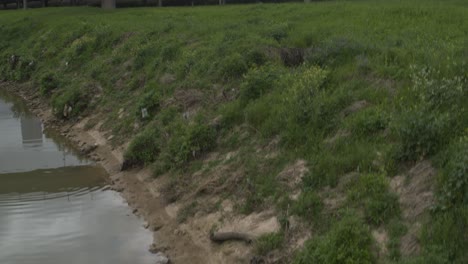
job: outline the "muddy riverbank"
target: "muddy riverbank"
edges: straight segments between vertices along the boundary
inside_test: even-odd
[[[107,140],[97,129],[85,130],[86,119],[71,121],[57,120],[46,102],[33,93],[28,93],[29,89],[21,89],[21,86],[1,82],[0,88],[22,97],[32,112],[41,119],[45,127],[52,128],[71,141],[76,148],[84,155],[93,160],[104,168],[109,175],[108,182],[111,188],[119,192],[133,209],[133,213],[144,218],[146,222],[145,227],[153,232],[154,242],[149,249],[154,253],[161,252],[170,257],[172,263],[220,263],[216,260],[210,260],[210,256],[207,251],[186,237],[182,236],[177,231],[177,225],[172,217],[167,214],[164,202],[156,186],[144,183],[152,176],[148,169],[135,169],[130,171],[120,172],[123,156],[123,147],[114,148],[107,144]],[[148,245],[138,245],[142,247],[148,247]]]
[[[128,203],[134,214],[141,217],[146,221],[144,226],[153,233],[153,245],[138,245],[144,247],[155,254],[161,254],[168,257],[172,263],[204,263],[249,263],[253,256],[251,244],[239,242],[229,242],[221,245],[210,241],[209,234],[213,227],[217,226],[222,230],[247,232],[256,237],[266,233],[278,231],[279,227],[278,222],[272,211],[264,212],[241,217],[232,213],[232,204],[228,199],[224,202],[223,207],[220,211],[194,218],[187,223],[180,223],[177,219],[179,209],[187,205],[179,203],[169,203],[161,191],[161,186],[167,185],[167,178],[161,177],[154,179],[149,168],[137,168],[126,171],[121,171],[123,156],[126,145],[112,146],[109,141],[109,134],[105,135],[100,129],[100,123],[89,129],[86,125],[90,119],[99,119],[99,115],[90,115],[72,120],[62,120],[55,117],[52,110],[44,99],[33,92],[34,89],[26,88],[18,84],[0,83],[0,88],[23,98],[32,112],[39,117],[47,128],[52,128],[68,139],[81,153],[103,167],[109,175],[107,180],[112,189],[119,192]]]
[[[132,210],[120,194],[110,189],[107,183],[108,174],[103,168],[83,156],[65,139],[50,129],[45,129],[41,121],[33,114],[19,97],[0,89],[0,263],[7,264],[45,263],[52,264],[110,263],[117,264],[135,263],[142,264],[154,264],[155,257],[143,247],[135,245],[150,245],[153,239],[151,231],[145,230],[143,220],[132,214]]]
[[[222,196],[222,193],[195,197],[199,188],[210,188],[211,181],[201,181],[200,176],[201,171],[196,172],[192,175],[196,188],[189,186],[178,200],[174,201],[168,198],[171,194],[166,187],[171,184],[172,175],[161,175],[154,179],[151,169],[147,167],[121,171],[123,160],[123,154],[131,138],[127,138],[127,143],[116,145],[111,144],[113,134],[101,127],[102,123],[106,116],[106,112],[101,109],[95,109],[96,113],[92,112],[72,120],[57,119],[43,96],[39,96],[35,90],[25,84],[0,83],[0,88],[20,96],[27,102],[28,106],[44,123],[46,127],[52,128],[68,139],[82,153],[103,167],[109,175],[108,182],[111,188],[119,192],[133,209],[133,213],[143,218],[146,222],[145,227],[153,232],[153,244],[147,249],[156,254],[161,253],[168,257],[172,263],[212,264],[247,263],[258,260],[255,250],[255,243],[247,243],[240,241],[230,241],[223,243],[213,243],[210,239],[210,233],[214,231],[221,232],[236,232],[248,234],[253,240],[265,234],[279,232],[280,226],[275,210],[270,209],[245,215],[241,215],[234,209],[235,201]],[[220,154],[215,152],[206,156],[202,162],[207,166],[214,158],[226,161],[232,158],[233,153]],[[296,229],[299,238],[292,243],[291,252],[300,245],[308,234],[303,232],[301,225],[297,225]],[[231,165],[221,162],[217,167],[215,175],[207,175],[218,180]],[[203,206],[193,209],[197,210],[185,221],[180,221],[181,216],[187,208],[193,207],[194,201]],[[265,263],[274,263],[278,256],[272,255],[271,260],[268,256]],[[91,120],[98,123],[90,126]],[[217,207],[209,206],[218,203]],[[145,248],[149,245],[138,245]]]

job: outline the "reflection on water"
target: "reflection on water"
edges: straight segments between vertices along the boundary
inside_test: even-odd
[[[86,166],[79,169],[75,167],[0,175],[0,263],[5,264],[47,264],[126,263],[154,263],[151,254],[144,249],[151,243],[152,236],[141,226],[141,222],[132,215],[129,209],[118,194],[107,189],[103,179],[105,172],[96,167]]]
[[[0,264],[79,264],[90,263],[117,264],[138,263],[145,264],[153,263],[153,256],[145,249],[152,241],[152,235],[143,228],[140,220],[135,217],[120,196],[109,189],[105,182],[106,172],[100,167],[77,157],[66,143],[52,139],[43,133],[43,126],[39,120],[27,112],[23,104],[12,97],[0,92]]]
[[[36,118],[28,117],[21,117],[20,119],[21,127],[21,131],[23,147],[27,148],[30,147],[34,148],[35,147],[41,147],[43,142],[43,130],[41,121]]]
[[[74,153],[73,149],[68,146],[50,138],[43,134],[43,127],[41,121],[36,117],[27,111],[24,105],[16,98],[0,93],[0,173],[30,171],[35,169],[56,168],[66,166],[74,166],[90,164],[90,163],[77,157]]]

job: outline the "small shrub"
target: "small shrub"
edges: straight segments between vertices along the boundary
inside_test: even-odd
[[[257,254],[261,255],[265,255],[273,250],[281,248],[284,242],[284,234],[280,233],[269,233],[259,237],[256,241],[256,249]]]
[[[125,153],[124,157],[126,161],[130,164],[135,165],[139,165],[148,164],[156,160],[160,152],[161,148],[161,137],[159,129],[153,126],[147,126],[144,130],[133,139]]]
[[[369,263],[374,263],[374,257],[371,252],[372,239],[368,228],[355,216],[349,215],[333,225],[330,231],[326,234],[321,236],[317,236],[306,242],[304,248],[296,257],[294,261],[295,264],[321,263],[334,264],[352,264],[357,263],[364,264]]]
[[[317,101],[321,101],[318,97],[319,90],[321,89],[327,78],[328,72],[318,67],[310,67],[312,68],[307,68],[295,74],[290,78],[292,82],[284,97],[284,99],[288,106],[288,109],[292,115],[295,122],[299,124],[305,124],[310,122],[317,117],[320,105]]]
[[[289,24],[287,23],[277,23],[279,24],[274,24],[270,30],[269,29],[268,35],[272,38],[279,42],[284,39],[288,36],[289,28]]]

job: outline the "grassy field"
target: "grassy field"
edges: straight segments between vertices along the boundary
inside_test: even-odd
[[[50,102],[59,117],[63,118],[63,109],[71,107],[67,120],[100,112],[104,120],[103,129],[114,135],[113,144],[119,145],[133,138],[126,155],[129,165],[151,165],[156,176],[168,173],[174,179],[169,187],[176,190],[196,185],[188,175],[203,168],[209,170],[217,166],[216,161],[202,167],[205,155],[210,152],[227,153],[234,151],[240,154],[230,162],[243,169],[234,187],[224,190],[225,196],[246,197],[238,202],[237,211],[244,214],[272,207],[286,220],[290,213],[301,217],[314,234],[303,248],[284,258],[287,263],[468,263],[468,231],[468,1],[390,1],[332,1],[307,4],[268,4],[182,8],[144,8],[107,11],[93,8],[58,8],[0,12],[0,79],[28,83]],[[389,186],[396,175],[410,175],[410,168],[423,161],[429,161],[436,175],[431,179],[435,199],[417,220],[406,219],[398,193]],[[298,160],[305,160],[308,169],[299,186],[289,186],[276,177],[284,168]],[[423,226],[417,233],[419,250],[413,254],[401,254],[401,242],[415,220]],[[263,255],[277,248],[284,248],[288,238],[282,233],[263,237],[258,241],[259,254]],[[388,235],[385,254],[378,254],[371,230],[384,230]],[[330,208],[325,199],[329,191],[344,199],[336,208]],[[185,210],[179,220],[184,221],[196,212]],[[289,195],[298,189],[301,195],[294,199]],[[141,118],[141,109],[147,109],[148,117]]]

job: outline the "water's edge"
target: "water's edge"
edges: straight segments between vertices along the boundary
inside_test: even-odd
[[[103,167],[95,164],[87,159],[67,140],[52,130],[47,131],[40,120],[30,111],[25,101],[0,87],[0,126],[2,133],[0,137],[0,212],[0,239],[0,262],[13,264],[24,263],[62,263],[68,258],[68,263],[138,263],[154,263],[154,257],[143,247],[134,247],[133,245],[150,245],[152,240],[152,233],[143,229],[141,220],[131,214],[132,210],[118,193],[108,189],[108,175]]]
[[[109,176],[107,180],[109,187],[120,193],[135,215],[142,218],[146,221],[145,227],[153,233],[153,244],[149,246],[149,251],[170,257],[171,263],[218,263],[212,261],[213,252],[190,236],[181,236],[175,232],[179,227],[173,216],[166,212],[164,200],[159,192],[159,187],[147,182],[152,176],[148,169],[135,169],[128,171],[120,171],[123,158],[123,149],[115,149],[108,144],[103,134],[96,130],[86,131],[84,120],[66,121],[56,119],[47,103],[30,89],[20,85],[0,82],[0,88],[20,97],[25,101],[30,111],[42,121],[46,129],[55,130],[68,140],[77,149],[84,155],[104,168]],[[139,245],[147,248],[149,245]]]

